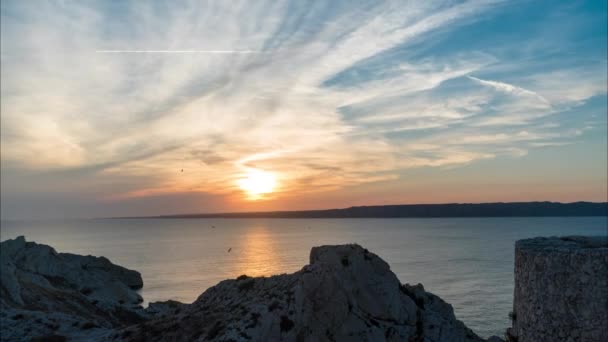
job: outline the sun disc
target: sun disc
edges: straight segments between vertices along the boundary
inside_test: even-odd
[[[244,191],[245,191],[250,199],[258,199],[262,197],[266,194],[273,192],[276,186],[276,178],[274,174],[270,172],[259,170],[253,169],[248,171],[244,178],[240,179],[238,182],[239,187]]]

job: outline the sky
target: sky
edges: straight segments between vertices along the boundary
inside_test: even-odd
[[[2,219],[96,217],[237,211],[314,209],[383,204],[514,201],[607,201],[607,10],[605,1],[334,1],[32,1],[2,0],[1,5],[1,213]]]

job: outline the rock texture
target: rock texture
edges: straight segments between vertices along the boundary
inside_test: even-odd
[[[508,333],[510,339],[518,342],[567,341],[608,341],[608,241],[606,237],[554,237],[550,238],[537,238],[517,241],[515,249],[515,281],[513,318],[513,326]]]
[[[242,276],[234,280],[226,280],[207,290],[192,304],[181,308],[175,313],[134,326],[117,333],[114,337],[121,340],[174,341],[182,340],[195,341],[433,341],[482,341],[471,330],[455,318],[452,307],[436,296],[425,291],[422,285],[402,285],[386,263],[376,255],[357,245],[313,247],[310,257],[310,265],[295,273],[269,277],[253,278]]]
[[[87,339],[102,336],[115,329],[140,322],[148,316],[139,305],[143,299],[134,290],[143,286],[142,278],[139,273],[113,264],[107,258],[60,253],[48,246],[25,241],[23,237],[2,242],[0,249],[0,268],[1,272],[0,301],[1,308],[0,317],[2,341],[55,338],[61,340],[62,336],[70,336],[76,339]]]
[[[422,285],[402,285],[383,259],[357,245],[324,246],[311,249],[310,264],[297,273],[255,278],[242,276],[234,280],[226,280],[207,290],[192,305],[171,301],[151,304],[145,311],[139,304],[142,298],[133,290],[143,285],[139,273],[115,265],[104,258],[58,253],[51,247],[30,242],[21,237],[1,243],[1,260],[2,280],[0,290],[2,341],[42,340],[49,341],[350,341],[483,341],[454,316],[452,307],[436,296],[425,291]]]

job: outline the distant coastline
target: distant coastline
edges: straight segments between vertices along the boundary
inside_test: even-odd
[[[498,202],[494,203],[464,203],[430,204],[383,205],[373,206],[359,206],[337,209],[286,211],[249,212],[203,213],[180,214],[153,216],[119,217],[113,218],[158,218],[169,219],[192,218],[410,218],[487,217],[570,217],[593,216],[608,216],[608,202],[575,202],[571,203],[549,202]]]

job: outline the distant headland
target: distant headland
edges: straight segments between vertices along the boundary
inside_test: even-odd
[[[570,203],[548,202],[498,202],[494,203],[464,203],[430,204],[383,205],[373,206],[359,206],[337,209],[286,211],[248,212],[204,213],[181,214],[139,217],[128,217],[131,218],[164,218],[168,219],[185,218],[425,218],[458,217],[556,217],[589,216],[608,216],[608,202],[576,202]]]

